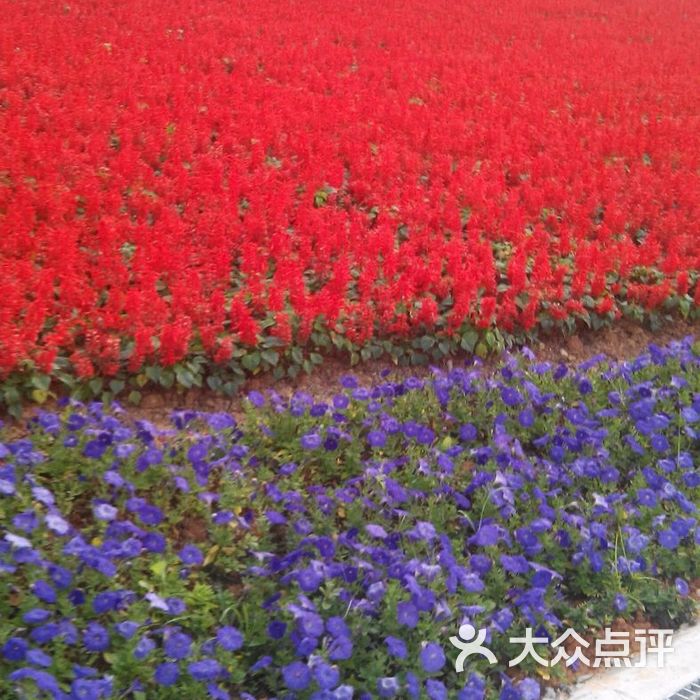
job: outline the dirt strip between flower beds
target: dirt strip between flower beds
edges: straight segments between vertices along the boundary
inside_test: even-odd
[[[230,398],[216,393],[209,389],[194,389],[187,391],[146,390],[138,407],[121,402],[133,418],[148,420],[161,428],[170,425],[170,414],[175,409],[188,409],[215,412],[221,411],[239,415],[243,398],[251,391],[265,392],[273,390],[285,398],[296,392],[306,392],[317,400],[329,399],[335,392],[343,375],[351,373],[357,377],[361,384],[370,385],[387,376],[394,381],[411,376],[424,376],[431,373],[431,368],[449,369],[476,361],[474,355],[464,354],[427,366],[398,366],[385,359],[364,362],[352,367],[345,361],[335,358],[325,358],[324,363],[311,374],[303,374],[294,379],[275,380],[271,375],[265,374],[250,378],[237,397]],[[531,348],[538,361],[575,365],[602,353],[616,361],[633,359],[650,344],[664,345],[673,340],[678,340],[690,335],[700,337],[700,319],[687,321],[677,317],[655,330],[625,319],[612,326],[595,331],[584,329],[571,336],[553,335],[545,336]],[[21,432],[23,423],[36,412],[37,406],[28,405],[16,429]],[[489,357],[482,361],[486,368],[496,366],[497,357]],[[43,406],[49,410],[55,409],[55,402],[51,401]]]

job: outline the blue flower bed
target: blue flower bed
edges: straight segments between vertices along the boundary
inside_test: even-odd
[[[541,693],[539,667],[531,657],[507,675],[511,637],[530,627],[553,639],[569,626],[584,636],[621,618],[674,627],[695,614],[689,587],[699,575],[697,509],[700,498],[700,359],[689,340],[650,350],[631,363],[613,364],[596,357],[575,371],[534,362],[531,356],[506,358],[495,375],[471,367],[364,389],[350,376],[327,405],[301,393],[288,400],[252,393],[239,422],[229,415],[176,411],[171,430],[159,430],[143,420],[130,425],[121,409],[68,403],[59,415],[43,412],[33,421],[28,438],[0,442],[0,606],[0,697],[111,698],[396,698],[537,700]],[[448,642],[464,622],[487,631],[487,645],[500,662],[470,656],[463,674],[454,670],[457,651]]]

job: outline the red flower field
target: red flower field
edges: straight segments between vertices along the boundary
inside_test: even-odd
[[[446,338],[493,327],[507,334],[560,324],[568,319],[607,319],[675,304],[687,313],[700,299],[700,4],[695,0],[548,0],[355,2],[264,0],[20,0],[4,4],[0,53],[0,377],[35,371],[83,377],[138,372],[146,365],[170,366],[198,355],[221,366],[270,337],[278,349],[305,346],[313,329],[357,349],[369,340],[429,333]]]

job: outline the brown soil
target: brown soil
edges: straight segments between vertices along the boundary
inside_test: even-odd
[[[255,390],[263,392],[273,389],[285,398],[297,391],[303,391],[320,400],[329,398],[338,389],[340,377],[351,372],[363,384],[368,385],[379,381],[383,372],[393,381],[410,376],[427,376],[430,372],[430,366],[414,367],[399,367],[388,359],[373,360],[351,367],[348,362],[335,358],[328,358],[311,374],[303,374],[295,379],[275,380],[268,374],[250,378],[237,397],[229,398],[215,393],[208,389],[195,389],[187,391],[147,389],[139,406],[128,408],[130,415],[138,419],[146,419],[158,425],[167,425],[172,409],[183,408],[206,411],[223,411],[240,415],[242,400],[248,392]],[[641,352],[651,343],[662,345],[689,335],[700,336],[700,319],[689,321],[676,319],[655,332],[630,321],[622,320],[613,326],[596,331],[582,329],[577,335],[566,336],[560,333],[544,336],[531,349],[539,360],[575,365],[589,358],[602,353],[615,360],[631,359]],[[446,369],[459,366],[472,361],[473,356],[466,352],[431,365]],[[483,362],[487,368],[496,365],[497,358],[489,358]],[[23,417],[29,418],[37,408],[29,405]],[[43,407],[50,410],[53,406],[49,403]]]

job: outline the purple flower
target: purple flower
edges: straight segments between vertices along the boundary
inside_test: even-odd
[[[425,683],[426,692],[428,696],[429,700],[447,700],[448,696],[446,687],[442,682],[435,679],[427,679]]]
[[[73,681],[71,685],[71,694],[70,696],[72,700],[99,700],[105,696],[103,692],[103,681],[99,680],[93,680],[82,678],[78,678]]]
[[[266,668],[273,662],[273,658],[270,656],[263,656],[250,667],[250,672],[255,672],[264,668]]]
[[[168,634],[166,633],[163,646],[165,655],[176,660],[181,660],[186,658],[190,655],[192,640],[189,635],[179,632],[175,632]]]
[[[340,673],[337,666],[332,666],[323,661],[316,663],[313,667],[313,674],[319,687],[323,690],[330,690],[334,688],[339,684],[340,678]]]
[[[323,576],[311,567],[308,567],[297,573],[297,581],[301,589],[306,593],[313,593],[318,589],[323,581]]]
[[[134,649],[133,654],[136,659],[141,660],[147,658],[156,646],[155,642],[148,636],[144,636],[139,641]]]
[[[22,681],[26,679],[31,679],[41,691],[48,693],[53,697],[60,697],[61,691],[57,681],[54,676],[47,672],[29,668],[21,668],[9,674],[9,681],[15,682]]]
[[[198,681],[207,681],[216,680],[222,673],[224,669],[219,662],[214,659],[208,658],[188,664],[188,671],[192,678]]]
[[[172,615],[180,615],[184,613],[186,609],[186,604],[182,599],[175,597],[168,597],[165,601],[167,607],[167,611]]]
[[[268,624],[267,631],[268,636],[273,639],[277,640],[283,638],[286,632],[286,623],[277,620],[273,620]]]
[[[353,652],[353,644],[351,638],[343,635],[339,637],[335,638],[329,647],[329,659],[333,661],[341,661],[350,659]]]
[[[359,385],[357,380],[354,376],[350,375],[346,375],[342,377],[340,382],[343,387],[347,389],[356,389]]]
[[[217,632],[217,641],[220,646],[227,651],[233,652],[241,648],[244,640],[243,636],[238,629],[232,626],[226,626],[220,628]]]
[[[326,622],[326,629],[333,637],[350,636],[350,631],[348,625],[342,617],[336,616],[331,616]]]
[[[391,698],[396,697],[400,689],[399,679],[395,677],[382,677],[377,680],[377,692],[380,698]]]
[[[317,449],[321,446],[322,442],[320,435],[313,433],[308,433],[302,436],[300,440],[301,447],[304,449],[311,450]]]
[[[107,650],[109,646],[109,635],[107,629],[98,623],[89,623],[83,633],[83,642],[86,649],[93,652],[98,652]]]
[[[492,623],[495,628],[502,633],[505,633],[512,624],[514,620],[514,615],[510,608],[506,607],[493,614]]]
[[[251,404],[257,408],[262,408],[265,403],[265,398],[260,392],[256,391],[251,391],[247,396],[247,398]]]
[[[27,652],[26,661],[34,665],[41,666],[47,668],[51,666],[53,662],[52,657],[39,649],[32,649]]]
[[[422,648],[420,655],[421,664],[424,670],[428,673],[436,673],[442,669],[446,662],[446,658],[443,650],[437,643],[428,643]]]
[[[642,488],[637,491],[637,500],[640,505],[649,507],[654,508],[657,504],[657,498],[655,493],[650,489],[646,488]]]
[[[386,531],[382,526],[375,524],[369,524],[365,526],[365,531],[371,536],[380,539],[385,539],[389,536]]]
[[[22,618],[25,623],[30,625],[43,623],[52,615],[48,610],[41,608],[34,608],[29,610],[23,614]]]
[[[316,638],[323,634],[325,627],[322,617],[316,613],[310,612],[305,612],[298,617],[299,626],[305,635]]]
[[[93,506],[93,512],[97,520],[112,521],[117,517],[118,509],[111,505],[106,503],[99,503]]]
[[[144,504],[137,509],[138,515],[142,522],[148,525],[158,525],[163,521],[165,516],[159,508],[150,504]]]
[[[185,565],[198,566],[202,564],[204,560],[204,556],[197,546],[193,545],[185,545],[180,552],[179,556],[181,560]]]
[[[68,533],[70,529],[69,523],[57,512],[53,512],[46,515],[45,522],[49,530],[58,535],[64,535]]]
[[[19,530],[26,532],[31,532],[39,526],[40,521],[37,515],[34,511],[25,511],[16,515],[12,519],[13,526]]]
[[[457,695],[457,700],[484,700],[485,692],[486,685],[484,679],[480,676],[473,672],[472,671],[465,686]]]
[[[658,452],[665,452],[670,448],[670,444],[668,440],[664,435],[660,434],[654,434],[650,440],[651,446]]]
[[[300,661],[295,661],[282,668],[282,674],[284,683],[286,688],[292,691],[301,691],[307,688],[311,681],[311,672],[307,665]]]
[[[434,526],[430,523],[425,521],[418,521],[415,525],[409,532],[411,536],[417,539],[426,541],[427,542],[431,542],[438,536]]]
[[[496,545],[498,542],[500,537],[499,526],[492,524],[487,524],[480,527],[476,534],[469,538],[468,543],[483,547]]]
[[[172,662],[166,662],[158,665],[154,673],[154,679],[157,684],[168,687],[174,684],[178,680],[179,674],[179,668],[177,664]]]
[[[377,430],[373,430],[368,433],[367,438],[368,443],[373,447],[378,448],[385,447],[387,438],[386,435],[383,431]]]
[[[467,442],[473,441],[477,438],[478,434],[477,428],[471,423],[467,423],[460,426],[459,436],[462,441]]]
[[[521,555],[509,556],[511,555],[502,555],[498,558],[505,571],[515,574],[524,574],[528,573],[530,567],[526,558]]]
[[[393,636],[389,636],[384,639],[390,655],[400,659],[405,659],[407,656],[407,648],[406,644],[403,640]]]
[[[501,389],[501,397],[505,405],[512,407],[522,403],[522,396],[515,388],[506,386]]]
[[[522,410],[519,414],[518,419],[521,426],[525,428],[529,428],[533,426],[535,421],[535,417],[533,411],[528,408]]]
[[[53,587],[45,581],[40,579],[32,584],[32,593],[40,600],[45,603],[52,605],[56,602],[56,592]]]
[[[137,622],[129,620],[126,620],[121,622],[114,625],[114,628],[120,636],[127,640],[131,639],[135,635],[141,625]]]
[[[29,637],[37,644],[44,644],[49,642],[59,635],[61,630],[58,624],[54,623],[47,623],[33,629]]]
[[[614,602],[614,607],[617,612],[622,612],[627,609],[628,605],[627,598],[623,594],[619,593],[615,595]]]
[[[689,594],[689,588],[688,584],[684,579],[680,578],[675,578],[675,587],[680,596],[686,598]]]
[[[0,652],[5,659],[9,661],[16,662],[23,661],[29,648],[29,645],[27,641],[19,637],[10,637],[4,644],[1,649]]]
[[[152,553],[163,553],[166,548],[166,542],[165,538],[162,534],[155,532],[147,532],[142,538],[142,543],[145,549]]]
[[[404,625],[410,628],[414,628],[418,625],[419,615],[418,610],[414,604],[410,602],[404,601],[397,604],[397,620],[399,624]]]
[[[680,543],[680,537],[674,530],[670,529],[666,529],[659,532],[658,536],[658,540],[661,546],[667,549],[671,550],[675,550]]]
[[[529,678],[525,678],[518,683],[517,687],[520,693],[521,700],[539,700],[541,691],[539,683],[535,679]]]

